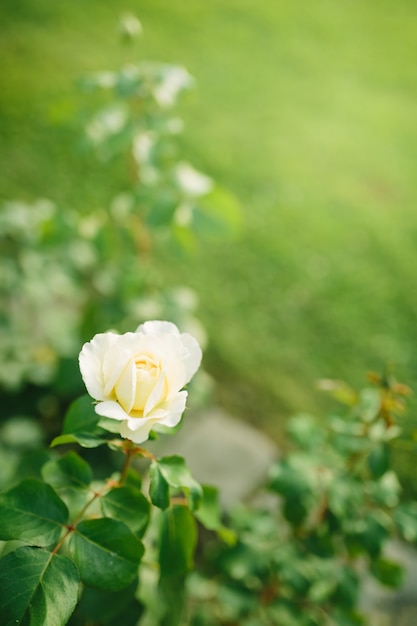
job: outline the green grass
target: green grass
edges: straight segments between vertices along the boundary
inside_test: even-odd
[[[141,57],[182,63],[198,78],[199,91],[185,101],[182,111],[187,124],[183,152],[196,164],[239,195],[247,225],[240,240],[202,245],[193,259],[175,260],[160,250],[160,269],[166,281],[194,285],[200,296],[200,315],[211,335],[206,364],[219,383],[219,397],[224,404],[274,434],[280,431],[281,419],[296,410],[317,410],[325,404],[314,385],[319,377],[343,377],[360,385],[366,371],[392,363],[399,377],[417,389],[417,295],[415,269],[417,246],[417,128],[415,121],[417,86],[413,61],[417,54],[417,6],[413,1],[321,0],[313,3],[236,0],[143,0],[129,3],[144,23],[145,33],[138,50]],[[124,55],[115,36],[119,7],[117,0],[64,3],[50,0],[4,0],[0,8],[2,27],[0,93],[0,190],[3,198],[49,196],[66,206],[89,207],[104,204],[119,181],[109,182],[109,168],[101,169],[76,150],[74,115],[82,102],[73,85],[76,77],[88,71],[118,66]]]

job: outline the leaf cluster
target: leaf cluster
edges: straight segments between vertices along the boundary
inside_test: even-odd
[[[0,613],[5,626],[23,622],[29,625],[60,626],[69,623],[75,626],[86,624],[96,611],[102,624],[135,624],[144,612],[152,613],[156,623],[177,625],[180,621],[185,577],[192,568],[197,541],[197,522],[220,532],[222,527],[216,489],[202,486],[194,480],[183,459],[178,456],[153,458],[149,468],[149,488],[143,486],[143,473],[131,465],[135,457],[152,457],[146,451],[105,431],[100,427],[90,399],[82,397],[69,408],[64,425],[64,434],[54,440],[54,446],[77,443],[86,448],[105,446],[123,453],[125,461],[121,471],[103,481],[95,480],[92,466],[71,448],[62,455],[55,454],[43,465],[41,477],[24,479],[0,494],[0,540],[5,542],[0,563]],[[148,571],[157,572],[154,591],[159,599],[153,605],[143,590]],[[178,594],[175,616],[170,610],[172,594]]]
[[[384,554],[388,539],[397,536],[415,542],[417,525],[417,511],[415,504],[401,501],[401,485],[391,463],[391,448],[401,436],[396,416],[403,410],[402,398],[406,390],[393,381],[386,385],[377,380],[377,387],[368,388],[357,394],[352,390],[342,395],[347,411],[320,421],[308,415],[298,415],[290,421],[287,432],[294,446],[271,469],[264,496],[265,506],[241,507],[232,513],[230,523],[239,540],[233,547],[213,543],[208,545],[200,566],[190,579],[190,594],[197,606],[191,623],[196,626],[233,623],[245,626],[256,624],[291,626],[355,625],[366,623],[358,608],[361,586],[365,574],[375,578],[382,586],[397,587],[402,583],[402,567]]]

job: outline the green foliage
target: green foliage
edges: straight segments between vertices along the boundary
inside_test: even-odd
[[[79,570],[81,578],[86,585],[109,591],[117,591],[126,587],[136,578],[139,563],[143,553],[143,546],[124,523],[108,518],[84,520],[77,524],[71,537],[69,546],[72,557]]]
[[[83,626],[94,616],[103,615],[102,622],[111,626],[122,622],[133,626],[145,610],[162,626],[179,624],[185,591],[185,577],[192,568],[197,541],[197,510],[204,493],[208,494],[199,521],[209,520],[207,526],[220,528],[217,490],[204,489],[195,481],[181,456],[173,456],[153,459],[149,469],[150,479],[149,496],[143,489],[142,477],[130,463],[135,456],[150,456],[146,451],[113,434],[111,440],[99,440],[112,451],[125,454],[125,462],[121,471],[105,480],[97,479],[89,462],[71,449],[44,462],[41,472],[42,479],[27,478],[0,494],[0,540],[6,542],[3,556],[0,560],[0,605],[6,624],[26,623],[30,626],[62,626],[67,623]],[[97,417],[92,414],[90,402],[84,395],[69,407],[64,422],[64,435],[55,439],[53,445],[68,444],[68,436],[79,437],[81,445],[87,441],[97,441]],[[159,573],[157,584],[162,599],[156,611],[137,599],[138,579],[151,562]],[[177,597],[177,608],[174,612],[169,609],[173,597]]]
[[[66,505],[49,485],[32,479],[26,479],[0,496],[0,539],[6,541],[16,539],[42,547],[49,547],[58,541],[64,525],[68,520],[68,511]]]
[[[219,624],[271,624],[319,626],[335,623],[349,625],[365,624],[365,617],[358,611],[361,583],[365,572],[385,586],[397,587],[401,584],[403,571],[400,565],[386,558],[385,548],[389,538],[399,535],[408,540],[415,540],[416,511],[413,503],[400,504],[401,486],[391,464],[391,446],[401,435],[396,416],[403,411],[403,397],[409,391],[394,380],[372,376],[375,386],[358,393],[339,393],[342,385],[326,381],[326,387],[348,406],[347,411],[320,421],[304,414],[296,416],[288,425],[288,433],[295,447],[272,466],[267,486],[268,494],[267,507],[241,507],[232,513],[229,523],[237,535],[237,542],[232,546],[209,541],[197,566],[198,572],[189,585],[192,602],[204,604],[205,610],[193,614],[192,626]]]
[[[68,558],[34,547],[28,546],[19,548],[5,556],[0,562],[0,610],[4,626],[11,626],[21,622],[33,626],[55,626],[66,624],[77,603],[79,580],[77,569]]]

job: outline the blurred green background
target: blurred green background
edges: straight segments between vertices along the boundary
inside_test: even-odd
[[[80,112],[84,103],[74,81],[90,71],[117,68],[127,55],[118,39],[117,24],[121,9],[136,13],[145,30],[137,46],[137,57],[183,64],[198,81],[198,89],[182,101],[181,114],[186,124],[182,148],[193,163],[237,195],[243,207],[245,227],[234,240],[203,242],[192,256],[174,256],[161,245],[156,256],[162,283],[193,286],[200,298],[198,313],[211,339],[205,353],[206,367],[218,383],[217,400],[236,415],[242,416],[279,438],[283,419],[294,411],[323,409],[327,402],[314,386],[321,377],[343,378],[360,385],[366,372],[392,364],[397,377],[417,390],[417,254],[417,111],[417,4],[411,0],[341,0],[296,1],[202,0],[132,0],[124,7],[116,0],[18,0],[2,0],[0,7],[0,199],[48,197],[61,206],[84,210],[105,207],[121,186],[121,172],[90,158],[79,149]]]

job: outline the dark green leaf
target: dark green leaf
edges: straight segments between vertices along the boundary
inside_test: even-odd
[[[381,443],[373,448],[369,455],[368,460],[368,464],[372,474],[374,478],[380,478],[384,473],[388,471],[390,464],[390,450],[388,444]]]
[[[58,541],[64,526],[68,519],[68,510],[65,504],[49,485],[33,479],[26,479],[10,490],[0,495],[0,539],[5,540],[17,539],[43,547],[49,547]]]
[[[175,489],[180,489],[190,496],[191,509],[197,509],[202,496],[202,489],[200,485],[192,476],[182,457],[174,455],[169,457],[164,457],[157,460],[158,466],[163,477],[169,485]]]
[[[193,516],[189,509],[183,506],[175,506],[164,511],[162,515],[161,526],[161,537],[160,542],[159,557],[161,576],[181,576],[191,569],[193,564],[193,558],[197,537],[196,525]]]
[[[79,488],[84,489],[88,487],[92,479],[92,472],[90,467],[87,462],[74,452],[70,451],[60,459],[48,462],[43,468],[42,473],[44,480],[55,488],[66,487]]]
[[[13,626],[22,623],[28,626],[62,626],[66,624],[77,602],[79,576],[76,567],[68,558],[52,553],[40,548],[26,546],[11,552],[0,561],[0,613],[2,626]]]
[[[149,493],[153,504],[163,510],[168,508],[170,502],[169,489],[169,485],[163,476],[157,463],[155,462],[150,465],[149,473],[150,483]]]
[[[340,572],[338,584],[332,599],[335,605],[341,608],[351,610],[357,605],[359,590],[359,582],[358,575],[349,567],[344,567]]]
[[[364,617],[359,614],[353,610],[347,609],[342,609],[338,607],[334,607],[328,616],[332,619],[332,623],[338,626],[360,626],[366,624]]]
[[[94,411],[94,404],[90,396],[84,395],[79,398],[72,403],[65,417],[62,435],[54,439],[51,445],[54,446],[66,444],[77,443],[83,447],[90,448],[100,446],[108,440],[114,438],[111,434],[99,427],[100,416]]]
[[[135,594],[137,587],[137,581],[134,581],[129,587],[117,592],[104,591],[86,587],[84,590],[76,610],[76,615],[82,623],[89,622],[103,624],[107,626],[136,626],[143,611],[143,607],[135,598]]]
[[[128,586],[137,576],[138,566],[144,550],[142,544],[132,533],[126,525],[114,519],[105,518],[82,521],[77,525],[70,542],[70,551],[79,570],[82,581],[87,585],[101,589],[112,591],[118,591]]]
[[[219,538],[230,546],[236,545],[237,537],[236,531],[223,525],[221,517],[222,517],[222,512],[220,507],[218,489],[212,486],[204,485],[202,487],[203,495],[198,509],[193,513],[197,519],[206,529],[216,531]]]
[[[137,536],[142,537],[149,522],[150,506],[149,502],[140,490],[134,487],[127,486],[123,486],[111,490],[105,496],[101,498],[101,504],[104,515],[123,521]]]
[[[376,579],[384,585],[391,587],[399,587],[403,580],[403,568],[399,564],[389,560],[380,558],[371,562],[370,569],[371,572]]]
[[[124,484],[125,486],[129,486],[134,487],[140,490],[140,489],[142,485],[142,477],[136,470],[131,467],[129,467],[125,477]]]
[[[158,588],[159,594],[161,601],[159,626],[180,626],[183,622],[183,614],[185,594],[185,575],[177,576],[161,577]]]
[[[221,511],[218,499],[218,490],[216,487],[204,485],[203,487],[202,485],[203,495],[199,508],[195,513],[196,518],[202,523],[204,527],[210,530],[218,530],[223,527],[221,520]]]
[[[95,412],[93,400],[89,395],[85,394],[73,402],[70,406],[65,416],[62,434],[71,434],[89,432],[94,432],[100,418],[100,416]]]

